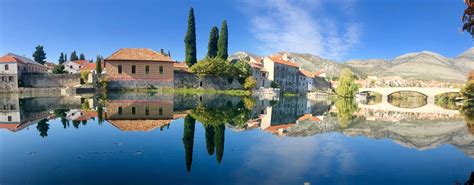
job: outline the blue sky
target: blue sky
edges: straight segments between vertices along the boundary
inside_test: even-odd
[[[247,51],[261,55],[265,55],[280,51],[305,52],[340,61],[349,59],[392,58],[405,53],[426,50],[436,52],[449,57],[454,57],[472,46],[473,40],[469,35],[460,31],[461,25],[460,18],[465,7],[462,0],[346,0],[230,0],[223,1],[213,0],[95,0],[0,0],[0,54],[12,52],[30,57],[36,45],[40,44],[44,46],[49,60],[57,61],[60,52],[65,52],[69,55],[73,50],[85,54],[87,58],[92,59],[98,54],[107,56],[122,47],[143,47],[170,50],[174,60],[184,60],[184,36],[186,31],[188,11],[191,6],[195,9],[198,49],[198,57],[202,58],[207,50],[207,44],[210,28],[215,25],[220,27],[222,20],[226,19],[229,26],[229,52]]]

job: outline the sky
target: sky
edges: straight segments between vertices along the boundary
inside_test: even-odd
[[[184,36],[186,32],[189,7],[195,8],[198,58],[203,58],[207,51],[207,45],[210,29],[214,26],[220,27],[223,20],[227,20],[229,31],[229,52],[246,51],[262,56],[281,51],[308,53],[339,61],[376,58],[389,59],[406,53],[424,51],[436,52],[448,57],[454,57],[473,46],[473,39],[469,34],[461,32],[461,17],[465,6],[462,0],[300,0],[137,0],[0,0],[0,55],[10,52],[31,57],[36,45],[43,45],[49,61],[57,62],[60,52],[70,53],[75,50],[79,53],[84,53],[87,59],[94,59],[99,54],[106,57],[121,48],[131,47],[136,48],[150,48],[158,51],[162,48],[171,53],[173,59],[180,61],[184,60]]]

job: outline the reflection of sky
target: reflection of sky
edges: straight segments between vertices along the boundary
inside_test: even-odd
[[[186,174],[184,150],[182,139],[183,134],[182,119],[172,122],[169,129],[162,131],[158,129],[148,132],[123,132],[106,122],[99,126],[95,120],[90,120],[85,126],[81,124],[78,129],[71,127],[64,129],[59,119],[48,122],[50,126],[47,138],[40,137],[35,125],[16,133],[0,129],[0,184],[24,183],[29,184],[68,184],[73,181],[82,184],[98,183],[125,184],[227,184],[231,183],[240,184],[301,184],[306,181],[312,184],[452,184],[455,180],[464,181],[468,178],[469,172],[474,170],[474,161],[458,149],[450,145],[442,145],[436,148],[422,151],[401,146],[388,139],[375,140],[364,137],[349,137],[336,133],[330,133],[307,137],[278,137],[259,130],[240,132],[234,132],[230,129],[226,129],[223,161],[218,165],[215,155],[211,156],[207,155],[204,131],[201,124],[197,123],[194,139],[194,153],[191,173]]]

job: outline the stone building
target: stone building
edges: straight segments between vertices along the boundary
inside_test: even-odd
[[[123,48],[112,54],[112,55],[105,59],[106,73],[106,77],[109,81],[109,88],[147,88],[151,87],[160,88],[173,88],[174,72],[174,68],[173,66],[174,62],[168,55],[146,48]]]
[[[314,85],[313,81],[314,77],[312,73],[303,69],[300,69],[299,73],[298,82],[298,92],[301,94],[305,94],[314,90]]]
[[[252,75],[255,79],[256,81],[256,85],[255,89],[262,88],[266,88],[270,87],[270,82],[268,79],[268,72],[263,66],[263,59],[259,57],[251,56],[249,56],[249,63],[252,69]]]
[[[49,68],[32,60],[28,58],[18,55],[11,53],[9,53],[0,58],[0,90],[16,90],[18,87],[19,81],[22,75],[28,74],[47,73]]]
[[[263,58],[263,65],[265,70],[268,71],[268,75],[267,80],[275,82],[279,85],[281,91],[285,92],[298,93],[298,86],[299,68],[298,64],[290,61],[286,55],[276,55],[272,56]]]
[[[90,61],[84,60],[78,60],[74,61],[67,61],[63,64],[65,68],[64,69],[67,73],[71,74],[75,74],[80,73],[82,68],[86,66],[89,62]]]

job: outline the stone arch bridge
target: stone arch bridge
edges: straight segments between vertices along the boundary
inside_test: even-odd
[[[399,92],[417,92],[423,94],[427,96],[428,100],[434,100],[434,96],[446,93],[456,93],[460,92],[461,89],[457,88],[448,88],[436,87],[432,88],[426,87],[380,87],[378,88],[359,88],[359,92],[374,92],[378,93],[382,95],[382,100],[388,99],[388,96],[394,93]]]

